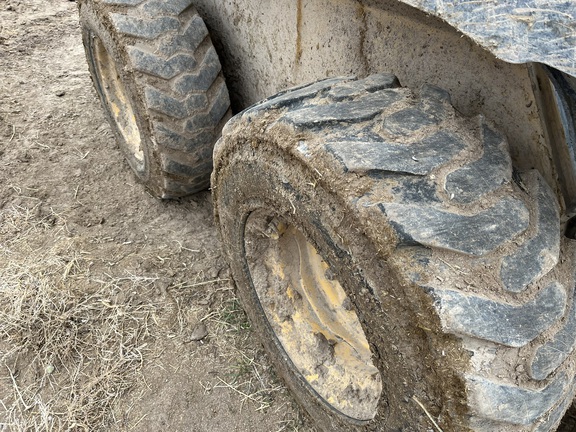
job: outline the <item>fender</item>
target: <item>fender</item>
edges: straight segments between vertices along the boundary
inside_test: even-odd
[[[576,2],[555,0],[524,0],[513,2],[502,0],[480,1],[400,0],[402,2],[443,20],[451,26],[500,59],[509,63],[531,63],[529,70],[545,137],[550,149],[564,205],[569,215],[576,215],[576,86],[573,79],[576,75]]]
[[[441,19],[502,60],[511,63],[542,63],[576,77],[576,2],[559,0],[523,0],[512,2],[505,0],[473,1],[414,0],[400,0],[402,2]]]

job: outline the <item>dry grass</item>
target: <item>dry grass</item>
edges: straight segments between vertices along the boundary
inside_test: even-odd
[[[216,326],[218,343],[227,347],[221,350],[224,362],[230,365],[226,375],[216,377],[216,381],[211,387],[205,387],[206,391],[222,388],[229,389],[239,396],[243,405],[247,403],[256,411],[283,410],[283,404],[294,404],[287,395],[287,390],[278,380],[263,351],[255,340],[251,330],[251,326],[232,288],[222,289],[223,294],[219,305],[209,318]],[[303,426],[301,418],[297,417],[288,419],[279,423],[275,432],[288,431],[294,432],[303,431],[315,432],[311,428]],[[298,410],[294,409],[295,414],[299,414]]]
[[[234,392],[241,398],[242,404],[249,402],[258,410],[267,411],[274,400],[275,393],[284,391],[284,387],[278,384],[264,358],[263,353],[251,339],[251,326],[231,288],[224,288],[221,293],[218,304],[213,313],[206,317],[214,325],[217,343],[220,347],[219,351],[224,363],[230,365],[225,376],[218,376],[210,389],[227,388]]]
[[[130,415],[117,408],[129,390],[142,388],[144,366],[159,360],[154,345],[160,336],[181,343],[202,355],[201,344],[188,342],[192,323],[204,322],[209,330],[207,350],[215,347],[224,369],[209,382],[202,383],[205,391],[230,391],[239,397],[242,406],[249,410],[282,410],[289,399],[283,386],[278,383],[261,349],[251,334],[250,325],[236,298],[231,282],[227,279],[206,277],[202,272],[185,284],[172,285],[167,294],[165,280],[154,275],[125,274],[113,276],[106,253],[84,252],[76,237],[70,237],[64,216],[42,208],[37,200],[24,199],[22,204],[0,210],[0,396],[0,430],[28,431],[95,430],[124,430],[138,427],[133,418],[116,418]],[[296,431],[302,426],[299,418],[278,423],[278,431]],[[164,302],[153,295],[159,289],[164,292]],[[170,258],[164,258],[164,268],[171,266]],[[91,247],[101,247],[90,241]]]
[[[63,224],[43,240],[54,243],[49,247],[31,248],[41,234],[54,226],[55,215],[41,216],[36,207],[13,207],[2,213],[1,233],[6,240],[2,242],[0,276],[0,376],[5,377],[2,402],[6,420],[5,426],[12,430],[91,430],[113,427],[117,420],[113,418],[112,404],[136,381],[146,350],[156,306],[139,301],[139,296],[129,294],[150,289],[150,279],[134,277],[96,279],[90,272],[91,263],[75,250],[71,241],[64,236],[59,236],[65,228]],[[6,395],[5,387],[11,388],[11,396]]]

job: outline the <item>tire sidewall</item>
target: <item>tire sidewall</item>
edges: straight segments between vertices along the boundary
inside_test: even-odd
[[[396,340],[405,339],[411,345],[423,345],[422,339],[414,336],[409,340],[411,326],[409,322],[398,330],[398,322],[386,323],[383,319],[383,308],[394,309],[399,322],[404,319],[403,305],[397,303],[389,307],[375,301],[371,287],[364,276],[369,274],[370,280],[381,280],[391,275],[382,273],[382,263],[377,264],[364,256],[378,256],[370,242],[359,230],[343,228],[342,215],[346,212],[345,207],[331,194],[320,187],[312,189],[302,186],[310,183],[306,170],[292,162],[279,162],[283,158],[269,153],[269,157],[274,163],[263,163],[254,158],[235,156],[235,162],[221,168],[217,175],[216,204],[222,236],[240,299],[257,333],[264,336],[261,341],[279,373],[300,403],[323,430],[342,431],[395,430],[399,427],[410,429],[419,423],[425,431],[426,423],[414,418],[415,406],[409,402],[410,395],[415,388],[410,388],[407,377],[410,373],[402,363],[407,360],[386,348],[397,344]],[[373,421],[363,422],[351,419],[336,411],[321,399],[298,372],[279,342],[266,318],[252,282],[245,250],[245,229],[248,218],[254,211],[271,216],[278,215],[301,231],[333,270],[353,305],[372,349],[374,365],[381,371],[383,389],[376,416]],[[355,254],[339,244],[348,245],[357,251],[362,250],[366,253]],[[395,336],[389,339],[387,334],[395,330]],[[348,220],[343,224],[353,226],[354,222]]]

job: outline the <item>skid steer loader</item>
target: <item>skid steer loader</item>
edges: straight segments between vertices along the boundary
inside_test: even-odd
[[[576,249],[576,3],[556,0],[486,1],[394,0],[79,0],[79,13],[90,72],[119,144],[136,176],[158,198],[175,198],[212,187],[215,217],[241,302],[277,370],[297,400],[322,431],[555,431],[576,392],[576,304],[574,300]]]

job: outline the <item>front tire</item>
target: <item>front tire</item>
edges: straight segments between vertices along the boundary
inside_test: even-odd
[[[243,304],[279,372],[304,408],[323,430],[425,430],[430,427],[421,406],[437,419],[444,431],[546,431],[555,429],[574,395],[575,309],[572,305],[574,245],[562,236],[557,198],[537,172],[514,173],[505,139],[481,118],[464,120],[451,106],[446,92],[426,85],[417,95],[399,86],[393,76],[382,74],[361,80],[341,79],[327,80],[279,94],[251,108],[231,121],[216,149],[213,182],[216,213],[229,262]],[[332,394],[331,369],[345,378],[343,387]],[[363,344],[369,348],[369,354],[361,353]]]

